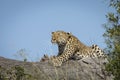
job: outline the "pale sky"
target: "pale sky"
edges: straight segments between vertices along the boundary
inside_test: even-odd
[[[27,50],[26,51],[28,60],[31,61],[38,61],[44,53],[45,54],[52,55],[56,55],[58,51],[57,50],[57,45],[55,45],[51,44],[51,33],[52,31],[61,30],[65,31],[70,32],[79,38],[80,41],[89,46],[93,44],[97,44],[98,45],[103,49],[106,47],[103,36],[102,36],[104,32],[104,29],[102,25],[107,21],[105,16],[109,10],[106,0],[0,0],[0,56],[2,56],[8,58],[21,60],[19,58],[14,55],[20,50],[23,49]]]

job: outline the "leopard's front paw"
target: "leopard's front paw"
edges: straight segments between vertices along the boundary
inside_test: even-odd
[[[52,59],[49,61],[51,62],[53,66],[57,67],[62,65],[62,62],[60,61],[56,58]]]

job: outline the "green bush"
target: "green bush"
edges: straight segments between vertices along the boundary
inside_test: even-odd
[[[107,22],[104,26],[106,31],[103,36],[105,37],[105,39],[107,46],[106,51],[109,55],[109,62],[106,66],[106,70],[114,75],[114,80],[119,80],[120,78],[120,0],[110,0],[110,7],[112,7],[115,11],[108,13],[106,16],[108,20],[108,24]]]

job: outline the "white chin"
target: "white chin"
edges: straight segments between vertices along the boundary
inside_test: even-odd
[[[56,44],[56,42],[52,42],[52,44]]]

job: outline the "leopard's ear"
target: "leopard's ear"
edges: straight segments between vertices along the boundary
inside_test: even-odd
[[[71,33],[69,32],[67,32],[67,34],[69,37],[70,38],[71,37]]]
[[[68,35],[71,33],[67,32]]]
[[[53,34],[54,34],[54,32],[50,32]]]
[[[71,32],[67,32],[68,35],[71,35]]]

